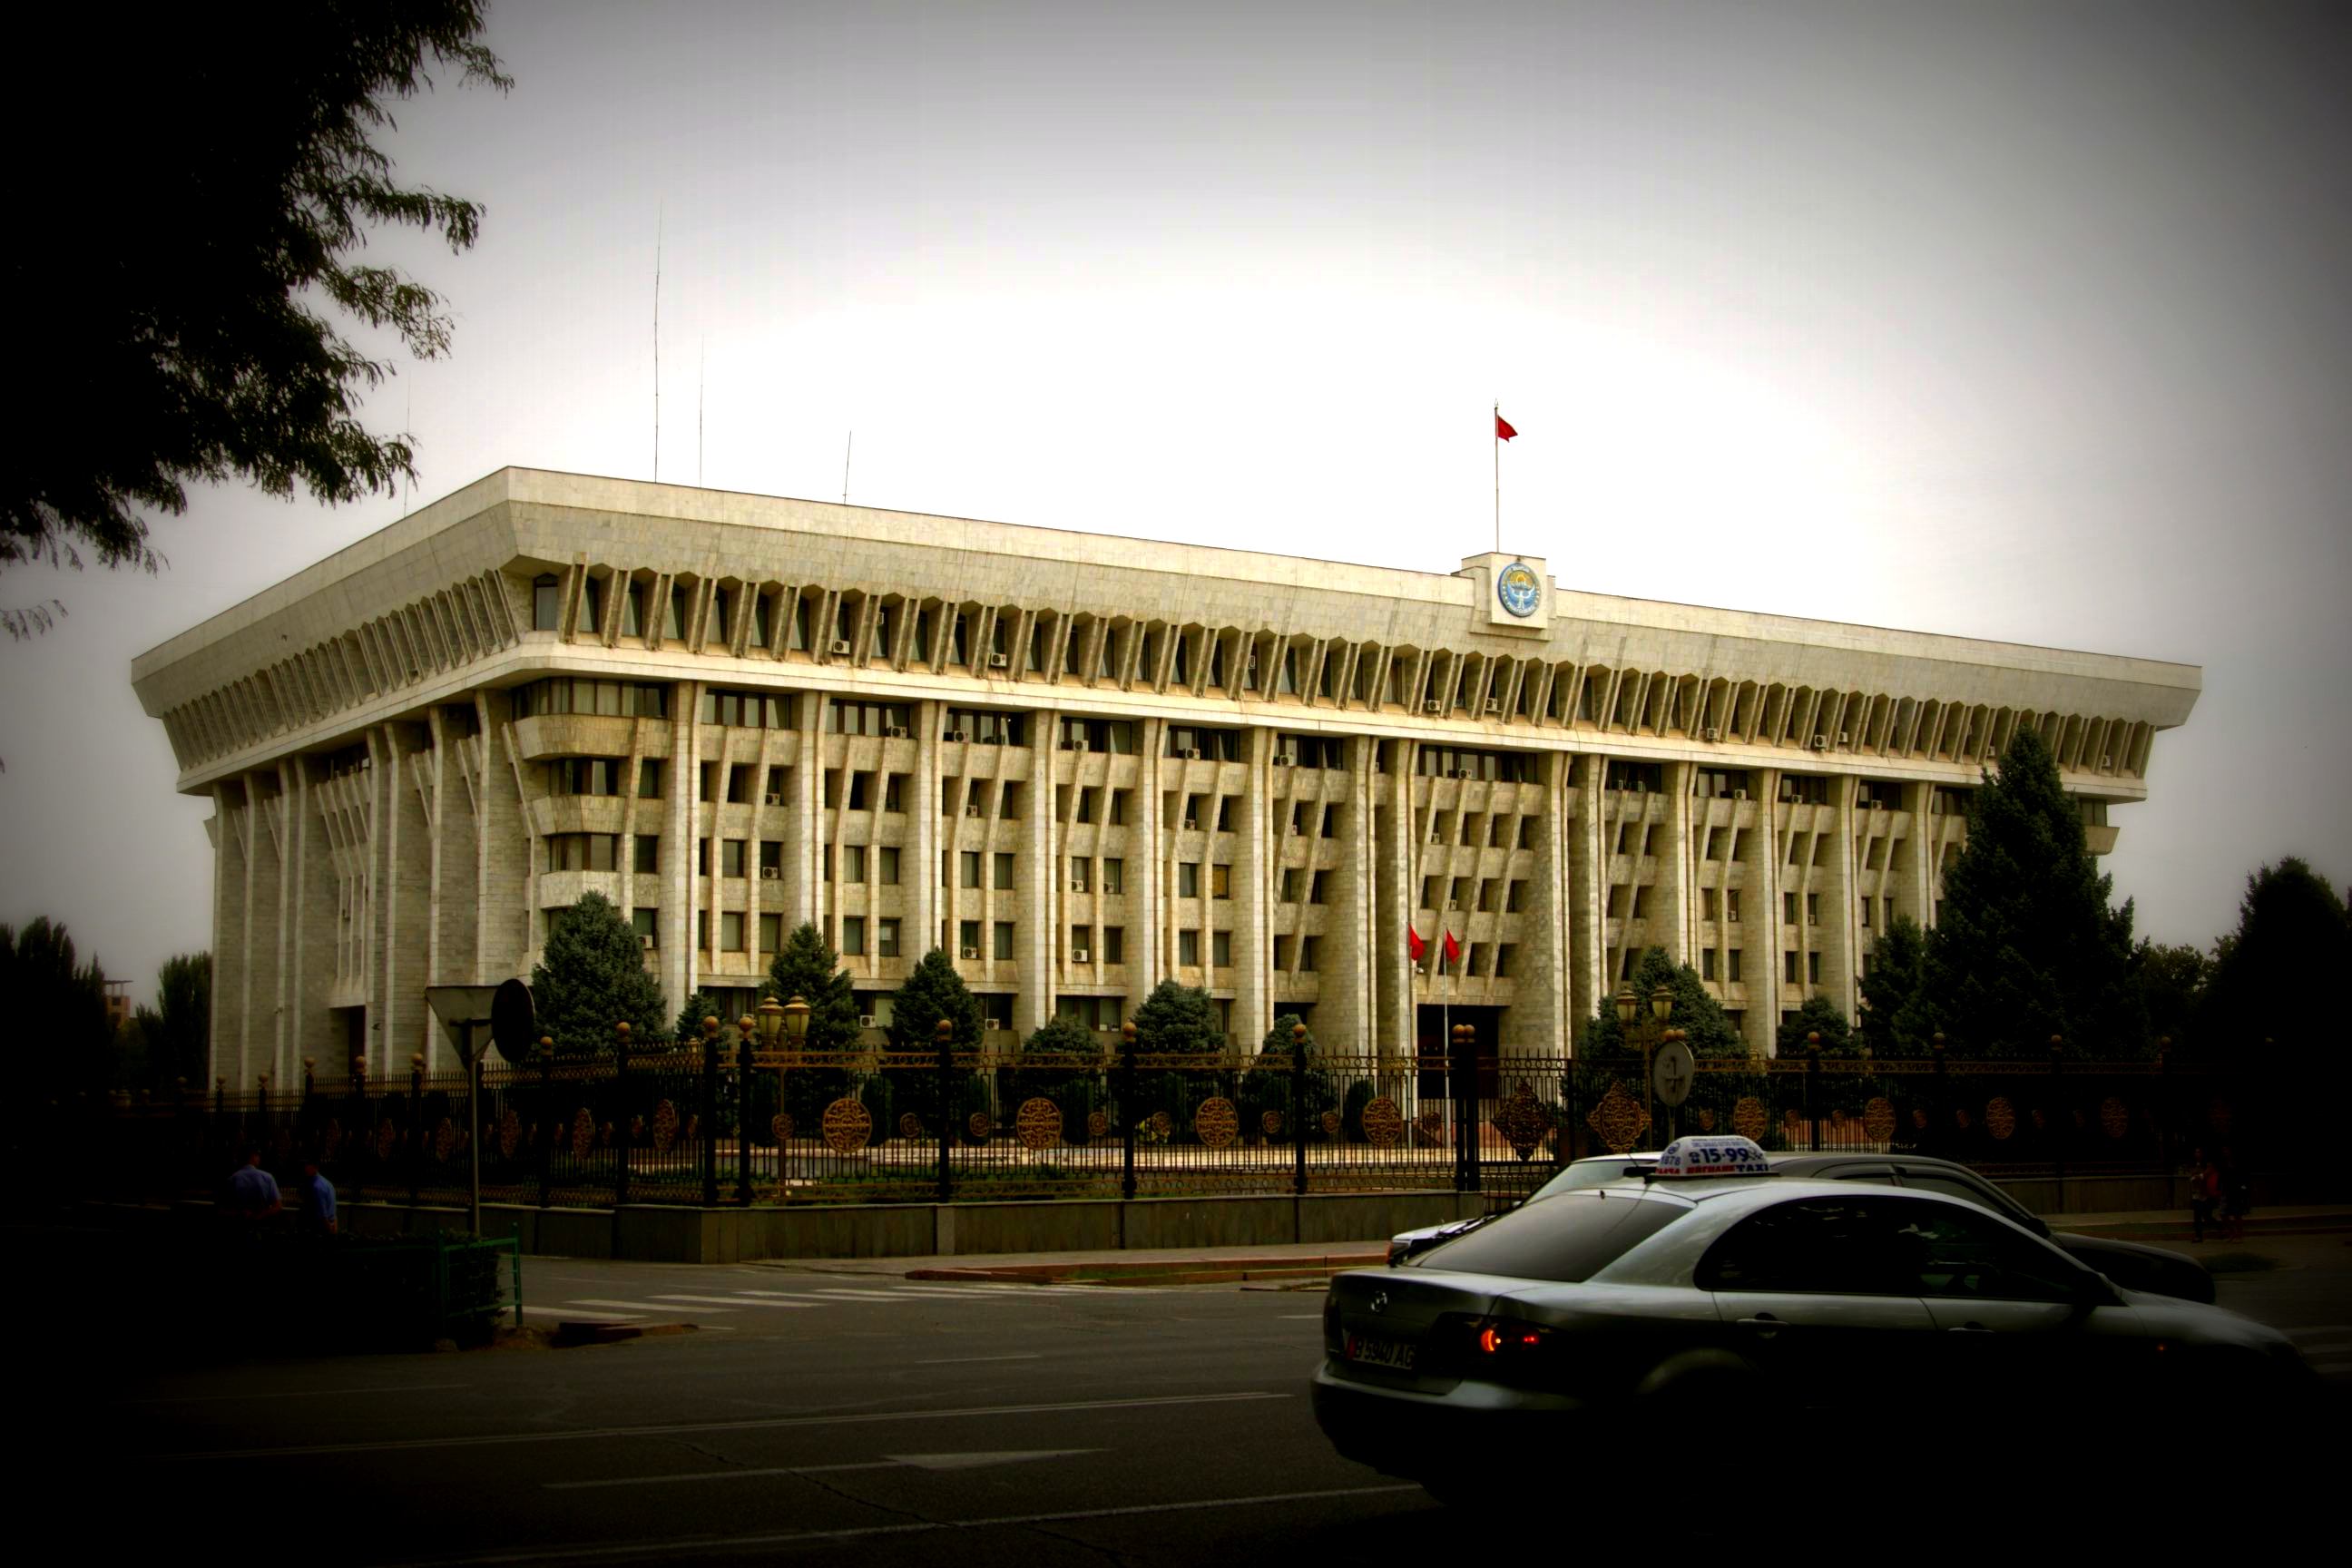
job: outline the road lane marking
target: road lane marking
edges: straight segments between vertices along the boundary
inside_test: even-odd
[[[863,1300],[907,1302],[912,1298],[880,1290],[849,1289],[823,1289],[812,1293],[828,1300]]]
[[[654,1301],[582,1298],[571,1300],[565,1305],[611,1309],[638,1314],[657,1314],[670,1309]],[[707,1310],[720,1312],[734,1310],[729,1307],[717,1307]]]
[[[629,1545],[531,1548],[456,1558],[419,1560],[413,1568],[503,1568],[522,1564],[669,1556],[831,1541],[848,1541],[956,1531],[983,1530],[1390,1495],[1421,1490],[1412,1483],[1371,1486],[991,1517],[719,1537],[655,1540]]]
[[[1240,1404],[1295,1398],[1294,1394],[1273,1391],[1244,1392],[887,1412],[857,1412],[810,1416],[789,1416],[403,1439],[390,1439],[205,1451],[152,1453],[140,1458],[163,1463],[479,1447],[581,1440],[612,1440],[636,1437],[1031,1415],[1080,1414],[1099,1411]]]
[[[916,1365],[971,1364],[975,1363],[1043,1360],[1042,1352],[1013,1352],[1008,1353],[964,1357],[919,1360],[910,1363]]]
[[[909,1468],[936,1471],[965,1469],[1101,1452],[1105,1449],[1075,1449],[1003,1451],[885,1456],[881,1460],[811,1466],[764,1468],[541,1483],[543,1489],[569,1490],[843,1473]]]
[[[814,1304],[824,1301],[823,1298],[801,1292],[793,1292],[756,1289],[746,1289],[734,1292],[735,1297],[783,1300]]]
[[[520,1310],[527,1315],[553,1318],[565,1321],[615,1322],[643,1321],[646,1312],[623,1313],[606,1310],[526,1306]]]
[[[222,1394],[216,1394],[144,1397],[110,1401],[116,1406],[334,1397],[450,1391],[471,1386],[457,1383],[446,1383],[335,1389]]]
[[[652,1299],[666,1303],[684,1303],[720,1308],[743,1307],[769,1308],[782,1310],[808,1310],[819,1304],[806,1301],[679,1294],[666,1294]]]

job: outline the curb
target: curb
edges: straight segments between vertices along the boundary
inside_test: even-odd
[[[1386,1259],[1384,1252],[1307,1258],[1170,1260],[1151,1263],[1069,1262],[1000,1265],[983,1268],[933,1267],[909,1269],[904,1277],[911,1280],[1034,1284],[1091,1284],[1112,1288],[1294,1281],[1325,1279],[1343,1269],[1381,1266]]]

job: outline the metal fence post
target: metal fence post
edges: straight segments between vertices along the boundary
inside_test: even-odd
[[[1121,1025],[1121,1057],[1118,1096],[1118,1111],[1122,1132],[1123,1154],[1122,1198],[1132,1201],[1137,1195],[1136,1161],[1136,1027],[1131,1018]]]
[[[551,1205],[551,1164],[555,1144],[561,1135],[561,1124],[550,1119],[554,1107],[552,1092],[554,1053],[552,1037],[541,1036],[536,1047],[541,1073],[539,1108],[539,1131],[536,1152],[539,1206],[544,1209]]]
[[[1923,1152],[1935,1156],[1948,1145],[1950,1119],[1950,1098],[1946,1070],[1946,1041],[1942,1031],[1936,1031],[1930,1041],[1934,1075],[1930,1096],[1931,1100],[1929,1134],[1923,1142]]]
[[[1820,1121],[1816,1112],[1816,1079],[1822,1068],[1818,1035],[1809,1037],[1806,1070],[1803,1080],[1803,1100],[1805,1115],[1810,1131],[1810,1148],[1813,1152],[1821,1150]]]
[[[2065,1207],[2065,1137],[2071,1115],[2064,1102],[2061,1079],[2063,1065],[2063,1037],[2053,1034],[2050,1039],[2052,1084],[2050,1098],[2052,1124],[2052,1152],[2056,1180],[2055,1212],[2063,1214]]]
[[[936,1064],[939,1134],[936,1201],[944,1204],[951,1198],[951,1121],[953,1110],[951,1100],[953,1022],[943,1017],[936,1025],[937,1060]]]
[[[739,1031],[737,1061],[738,1152],[737,1203],[747,1208],[752,1204],[753,1189],[751,1168],[751,1106],[750,1098],[753,1068],[751,1036]],[[782,1177],[783,1148],[780,1139],[778,1153],[780,1184]],[[782,1107],[780,1077],[779,1110]],[[716,1030],[711,1031],[715,1042]]]
[[[631,1102],[627,1080],[630,1025],[625,1020],[615,1025],[614,1088],[619,1103],[614,1121],[615,1171],[614,1188],[614,1206],[617,1209],[627,1205],[630,1176]]]
[[[1294,1171],[1293,1186],[1295,1194],[1302,1196],[1307,1193],[1307,1028],[1303,1022],[1293,1026],[1291,1100],[1293,1113]]]
[[[411,1058],[410,1097],[407,1162],[409,1180],[409,1205],[412,1209],[418,1205],[425,1146],[422,1104],[423,1055],[415,1052]]]
[[[700,1135],[698,1154],[701,1165],[703,1205],[714,1208],[718,1203],[717,1142],[718,1066],[719,1045],[715,1036],[706,1033],[703,1047]]]

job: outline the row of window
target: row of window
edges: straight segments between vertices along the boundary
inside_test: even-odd
[[[1528,882],[1525,879],[1479,879],[1457,875],[1444,884],[1445,909],[1459,910],[1465,908],[1465,900],[1474,896],[1472,889],[1475,882],[1477,911],[1493,912],[1498,896],[1502,899],[1505,912],[1519,912],[1523,910]],[[1435,910],[1441,907],[1434,901],[1440,889],[1441,878],[1428,875],[1422,879],[1419,908]],[[1318,873],[1318,895],[1322,873]],[[1498,895],[1496,890],[1499,885],[1504,890]],[[1319,895],[1311,901],[1321,902]]]
[[[667,717],[669,686],[662,683],[628,682],[556,676],[517,687],[510,692],[514,716],[519,719],[547,715],[586,714],[606,716],[661,718]],[[471,717],[471,708],[463,710]]]

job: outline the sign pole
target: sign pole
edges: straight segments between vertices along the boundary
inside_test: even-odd
[[[466,1023],[466,1051],[468,1071],[469,1232],[478,1241],[481,1237],[481,1185],[480,1181],[482,1130],[479,1110],[479,1089],[481,1079],[481,1059],[474,1041],[475,1021]]]

